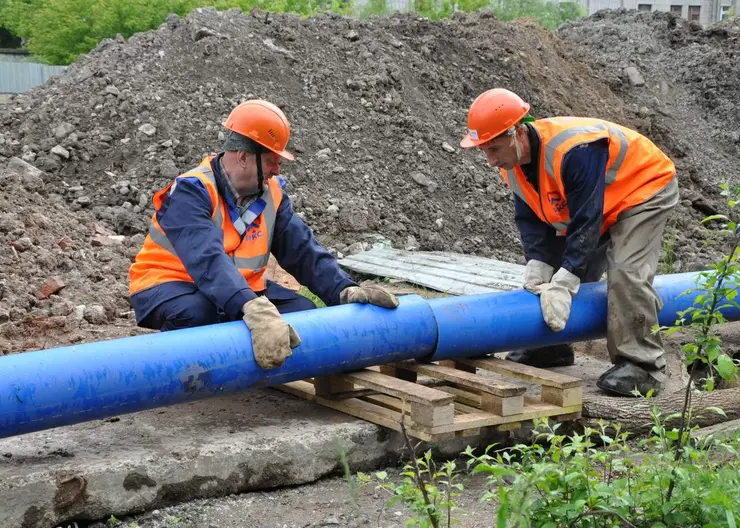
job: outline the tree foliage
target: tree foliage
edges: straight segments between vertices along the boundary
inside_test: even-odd
[[[357,0],[0,0],[0,25],[25,40],[27,49],[40,61],[52,64],[70,64],[81,54],[89,52],[104,38],[113,38],[120,33],[126,39],[135,33],[157,28],[170,12],[182,16],[198,7],[214,7],[219,10],[237,7],[246,12],[256,7],[266,11],[295,13],[302,16],[309,16],[324,11],[363,16],[384,14],[389,11],[386,0],[369,0],[360,6]],[[471,11],[489,7],[502,21],[523,17],[532,17],[544,26],[553,29],[564,22],[583,15],[583,9],[575,2],[558,3],[541,0],[412,0],[410,7],[421,16],[437,19],[451,15],[455,11]]]
[[[585,15],[585,10],[577,1],[555,2],[544,0],[494,0],[491,6],[496,16],[505,22],[521,18],[534,18],[541,25],[549,29],[554,30],[567,21],[576,19]],[[464,0],[470,2],[476,0]]]

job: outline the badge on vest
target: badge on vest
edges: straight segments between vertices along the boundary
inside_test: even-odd
[[[558,213],[562,212],[567,206],[567,202],[561,197],[559,193],[555,192],[548,192],[547,197],[548,201],[552,208]]]

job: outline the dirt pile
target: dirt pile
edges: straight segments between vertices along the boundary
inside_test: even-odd
[[[70,342],[86,339],[91,328],[109,324],[119,319],[128,319],[130,310],[124,278],[130,260],[143,238],[117,236],[98,222],[88,212],[71,212],[64,202],[63,196],[44,184],[46,175],[14,157],[0,172],[0,243],[4,249],[0,254],[0,353],[54,345],[62,334]]]
[[[535,116],[574,114],[610,119],[649,133],[676,158],[684,199],[671,225],[680,242],[675,249],[681,270],[704,264],[709,257],[700,244],[705,230],[693,227],[704,213],[717,207],[716,181],[736,165],[740,132],[736,106],[739,72],[735,26],[729,25],[706,31],[661,14],[603,14],[566,26],[557,36],[528,22],[504,24],[486,13],[457,15],[435,23],[406,14],[358,21],[327,14],[306,20],[294,16],[200,9],[182,19],[172,16],[157,30],[103,43],[56,79],[0,106],[0,167],[16,156],[43,170],[43,189],[19,185],[7,174],[0,210],[7,221],[0,236],[16,250],[3,253],[3,279],[7,291],[0,317],[17,330],[26,319],[73,310],[66,318],[77,322],[79,307],[101,306],[107,321],[131,326],[125,297],[128,263],[141,242],[151,211],[151,195],[169,180],[220,147],[221,123],[239,101],[259,96],[282,106],[292,123],[291,147],[298,161],[282,166],[295,207],[325,245],[341,253],[358,251],[370,242],[390,242],[394,247],[461,251],[522,263],[519,235],[514,225],[511,194],[478,152],[459,149],[469,103],[481,92],[493,86],[507,86],[531,102]],[[37,290],[54,275],[67,285],[49,299],[39,300]],[[645,80],[643,87],[630,85],[625,67],[634,65]],[[103,320],[99,307],[88,319]],[[65,250],[58,245],[64,236],[71,240]],[[39,213],[50,220],[48,225],[35,219]],[[91,245],[100,236],[107,240],[102,246]]]
[[[327,15],[305,20],[295,17],[203,9],[181,20],[173,17],[158,30],[134,36],[128,41],[106,41],[56,82],[17,99],[0,116],[7,130],[3,155],[18,155],[49,173],[57,184],[63,179],[79,191],[65,194],[66,203],[74,209],[88,209],[124,236],[145,231],[152,193],[176,174],[198,162],[205,152],[219,150],[219,125],[234,105],[246,97],[264,97],[282,105],[293,125],[292,145],[300,161],[283,166],[297,208],[326,244],[344,252],[352,243],[377,240],[379,235],[391,240],[394,246],[465,251],[511,259],[519,258],[519,241],[511,219],[511,199],[497,175],[487,168],[480,153],[462,152],[458,145],[465,126],[466,110],[474,96],[491,86],[505,85],[527,97],[540,115],[571,112],[592,113],[623,120],[620,102],[548,32],[529,24],[502,24],[489,15],[462,15],[443,22],[428,22],[406,14],[360,22]]]
[[[698,219],[724,209],[719,187],[720,182],[740,183],[737,164],[740,157],[740,68],[740,18],[729,19],[706,28],[666,13],[646,13],[619,10],[600,12],[586,19],[573,22],[561,27],[557,34],[574,48],[574,58],[582,59],[625,104],[625,110],[638,116],[637,126],[670,154],[677,166],[681,185],[682,207],[670,222],[677,246],[681,248],[680,257],[688,267],[707,262],[715,253],[702,247],[703,239],[711,235],[697,226]]]

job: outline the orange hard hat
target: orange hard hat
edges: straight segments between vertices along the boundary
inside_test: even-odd
[[[280,108],[266,100],[248,100],[235,107],[223,124],[225,128],[249,138],[273,152],[288,160],[294,160],[294,156],[285,149],[290,138],[290,128],[288,120]]]
[[[508,90],[500,88],[493,88],[479,95],[469,108],[467,122],[468,132],[460,143],[461,147],[466,148],[475,147],[487,142],[503,133],[522,119],[527,116],[530,106],[517,95]]]

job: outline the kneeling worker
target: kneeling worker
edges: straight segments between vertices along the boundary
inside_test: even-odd
[[[502,177],[514,195],[515,220],[520,232],[526,260],[524,288],[539,296],[544,320],[553,331],[562,331],[570,317],[571,301],[581,283],[598,281],[607,270],[608,286],[607,346],[613,366],[599,378],[597,385],[604,390],[620,395],[630,395],[635,388],[644,395],[650,390],[659,391],[665,379],[665,363],[662,339],[650,331],[663,304],[652,285],[658,265],[666,219],[679,200],[674,163],[646,137],[631,129],[600,119],[573,117],[556,117],[536,120],[529,115],[529,104],[507,89],[492,89],[481,94],[471,105],[468,115],[468,133],[461,142],[462,148],[478,147],[484,152],[490,165],[500,169]],[[570,345],[511,351],[507,359],[543,368],[573,364],[574,356]]]
[[[293,155],[285,150],[290,136],[289,122],[277,106],[263,100],[251,100],[240,104],[231,113],[224,124],[228,131],[222,153],[204,158],[198,166],[179,176],[153,196],[154,209],[147,236],[129,271],[131,301],[139,326],[164,331],[244,319],[251,332],[255,357],[262,368],[274,368],[282,364],[301,339],[279,314],[315,308],[314,302],[263,277],[271,252],[283,268],[330,306],[348,303],[369,303],[393,309],[399,304],[397,298],[379,286],[358,286],[338,265],[334,257],[317,242],[308,226],[294,212],[288,197],[283,191],[284,181],[279,175],[281,159],[294,160]]]

